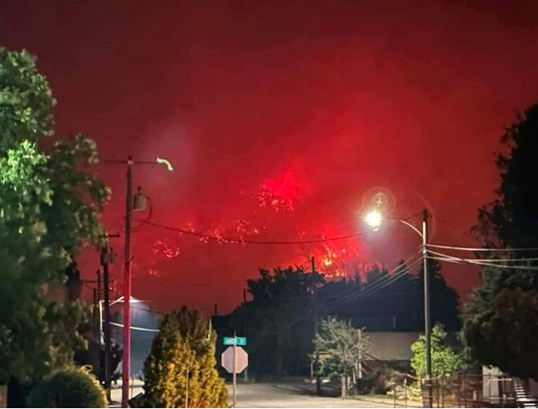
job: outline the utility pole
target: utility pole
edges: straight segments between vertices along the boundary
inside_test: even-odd
[[[430,295],[430,279],[428,265],[428,252],[427,248],[428,242],[428,210],[424,208],[423,212],[422,233],[423,242],[422,246],[424,278],[424,310],[425,326],[426,372],[426,386],[428,394],[428,407],[433,408],[433,385],[431,351],[431,319],[430,312],[431,314]]]
[[[316,395],[321,397],[321,380],[319,374],[319,350],[317,341],[315,344],[315,367],[316,389]],[[316,340],[319,333],[318,300],[317,290],[315,287],[313,297],[314,295],[314,319],[315,338]],[[311,260],[311,267],[312,273],[316,273],[315,264],[315,259],[312,255]]]
[[[131,352],[131,339],[130,335],[131,325],[130,305],[132,285],[131,268],[132,263],[131,250],[131,232],[132,210],[142,210],[135,202],[136,208],[133,209],[132,178],[132,167],[137,164],[165,165],[169,171],[174,171],[171,163],[165,159],[159,158],[152,161],[133,160],[132,156],[128,156],[127,160],[107,160],[104,164],[121,164],[127,166],[126,175],[126,191],[125,238],[124,261],[124,296],[123,345],[122,374],[122,407],[127,408],[129,399],[130,358]],[[142,198],[142,194],[139,192],[136,199]]]
[[[110,296],[110,284],[109,265],[113,263],[114,255],[113,251],[109,250],[108,241],[108,237],[117,237],[120,235],[107,235],[105,242],[101,249],[101,255],[100,260],[103,271],[103,281],[104,311],[104,359],[105,389],[108,401],[111,402],[111,377],[110,379],[111,371],[111,339]]]
[[[433,386],[431,350],[431,316],[430,293],[430,279],[428,257],[428,209],[423,210],[422,232],[406,220],[399,219],[395,219],[415,231],[422,238],[422,250],[424,277],[424,315],[425,333],[426,365],[426,376],[424,388],[428,393],[428,402],[423,402],[423,405],[429,404],[428,408],[433,406]],[[374,229],[379,228],[383,220],[383,216],[378,210],[374,210],[365,217],[365,221]]]
[[[362,379],[363,375],[362,366],[362,331],[360,328],[356,331],[358,331],[358,341],[359,345],[358,358],[358,378],[361,379]]]
[[[99,323],[98,322],[98,302],[99,304],[98,296],[98,292],[97,288],[93,288],[92,292],[93,294],[93,306],[92,315],[93,325],[92,325],[94,337],[98,340]]]
[[[127,161],[126,184],[126,205],[125,228],[124,268],[124,305],[123,334],[123,341],[122,378],[122,408],[128,408],[129,392],[131,335],[130,330],[131,325],[130,304],[132,286],[131,273],[131,225],[133,200],[132,193],[132,167],[134,163],[130,155]]]
[[[99,369],[103,368],[103,363],[101,360],[101,355],[100,350],[102,343],[102,336],[103,326],[102,317],[103,319],[102,312],[102,293],[101,288],[102,290],[101,270],[97,270],[96,274],[97,276],[97,288],[96,297],[97,305],[96,303],[97,309],[97,321],[98,335],[97,342],[99,347],[98,351],[98,355]]]
[[[101,276],[101,272],[99,269],[96,271],[97,281],[97,300],[100,302],[102,293],[101,294],[102,283]]]
[[[245,315],[245,311],[244,309],[242,310],[243,314],[243,336],[247,337],[247,332]],[[243,304],[246,304],[247,300],[247,289],[244,288],[243,291]],[[246,367],[244,371],[244,380],[246,384],[248,381],[248,366]]]

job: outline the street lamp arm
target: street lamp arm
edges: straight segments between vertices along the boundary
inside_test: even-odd
[[[163,158],[158,158],[155,160],[135,160],[131,159],[125,160],[105,160],[104,163],[106,165],[114,164],[135,165],[139,164],[154,165],[165,165],[169,171],[173,171],[173,167],[170,161]]]
[[[410,223],[402,219],[395,219],[398,221],[407,226],[417,233],[421,238],[422,239],[424,238],[423,233],[413,225]]]

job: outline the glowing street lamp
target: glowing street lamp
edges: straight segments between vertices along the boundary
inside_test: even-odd
[[[428,212],[425,208],[423,211],[422,232],[412,224],[402,219],[392,219],[400,222],[415,231],[422,238],[422,244],[424,279],[424,307],[425,327],[426,349],[426,377],[429,399],[429,407],[433,407],[432,382],[431,340],[431,326],[430,287],[430,280],[427,261],[428,225]],[[381,227],[385,219],[381,211],[374,209],[367,214],[364,218],[365,222],[375,231]]]
[[[367,224],[375,230],[377,230],[383,223],[383,214],[379,211],[377,210],[373,210],[366,215],[364,219]]]

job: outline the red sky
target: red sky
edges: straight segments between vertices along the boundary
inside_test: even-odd
[[[59,104],[55,110],[59,135],[81,131],[97,140],[102,159],[125,158],[129,153],[143,160],[165,155],[176,166],[173,174],[158,168],[135,168],[135,180],[152,199],[154,222],[184,228],[189,222],[197,231],[238,236],[237,225],[260,231],[249,238],[259,240],[294,240],[348,234],[362,229],[359,219],[368,189],[381,186],[390,191],[396,200],[393,215],[406,218],[427,206],[436,216],[432,241],[445,244],[474,244],[466,234],[476,219],[476,208],[490,200],[498,178],[492,160],[504,127],[538,96],[538,27],[538,3],[523,1],[244,1],[100,1],[82,2],[3,0],[0,4],[0,44],[12,49],[26,48],[38,56],[38,68],[48,76]],[[306,262],[309,254],[315,254],[320,262],[334,251],[350,270],[362,263],[381,262],[390,266],[409,255],[419,239],[404,228],[380,231],[371,236],[336,243],[330,250],[321,246],[246,246],[210,243],[150,227],[135,235],[134,251],[135,263],[134,295],[164,310],[189,303],[209,311],[216,302],[221,312],[229,312],[242,296],[243,280],[257,275],[257,268]],[[104,217],[113,232],[120,227],[124,199],[123,168],[102,166],[98,169],[113,190],[113,200]],[[463,294],[478,281],[472,269],[445,268],[445,278]],[[288,211],[256,207],[257,194],[263,185],[294,208]],[[86,254],[84,275],[90,278],[96,268],[97,256]],[[115,267],[121,285],[120,262]],[[161,256],[163,248],[172,258]],[[121,250],[121,240],[113,245]]]

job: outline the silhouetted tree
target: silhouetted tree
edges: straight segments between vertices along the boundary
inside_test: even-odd
[[[234,310],[231,324],[240,335],[246,330],[249,339],[250,371],[263,374],[298,374],[308,371],[308,354],[312,353],[316,315],[320,320],[330,315],[350,323],[356,328],[364,327],[368,330],[422,331],[424,327],[423,281],[421,273],[410,271],[404,263],[400,263],[397,271],[391,274],[384,268],[375,265],[367,274],[367,280],[363,285],[358,278],[350,280],[326,280],[322,274],[307,272],[301,269],[275,269],[273,273],[260,269],[260,279],[247,282],[253,299]],[[440,263],[431,262],[432,284],[432,306],[434,323],[440,323],[453,332],[459,329],[457,293],[447,285],[440,273]]]
[[[353,324],[357,327],[365,326],[367,330],[390,330],[421,331],[424,326],[424,299],[423,270],[421,264],[417,271],[410,271],[404,262],[400,262],[394,272],[390,275],[387,270],[376,267],[366,275],[371,278],[363,285],[352,282],[344,282],[340,284],[342,293],[331,298],[322,296],[326,306],[328,314],[332,314],[342,319],[352,319]],[[432,321],[443,325],[448,331],[457,331],[461,327],[458,312],[458,294],[453,288],[449,287],[441,274],[441,264],[431,259],[429,269],[431,279]],[[321,288],[320,294],[325,294],[325,288]]]
[[[314,310],[314,294],[325,281],[323,275],[318,273],[309,273],[300,268],[295,269],[291,267],[286,269],[276,268],[272,273],[267,270],[260,270],[260,279],[248,281],[248,288],[252,296],[252,300],[242,305],[234,311],[232,318],[232,324],[239,334],[246,330],[249,338],[250,366],[251,370],[260,374],[297,374],[306,372],[308,365],[308,355],[312,349],[311,344],[314,334],[315,321]]]
[[[530,317],[536,314],[536,304],[532,301],[538,286],[538,275],[533,269],[538,268],[538,263],[532,259],[538,257],[538,252],[534,251],[492,252],[485,255],[489,259],[522,259],[516,263],[494,263],[502,266],[489,265],[481,268],[482,285],[471,293],[464,307],[462,339],[465,341],[467,353],[484,365],[496,365],[502,370],[514,376],[537,376],[537,370],[532,371],[532,361],[528,356],[538,349],[538,338],[530,331],[517,332],[521,335],[513,338],[512,333],[501,331],[509,316],[511,326],[526,328]],[[502,138],[506,151],[497,155],[496,162],[501,178],[500,186],[495,191],[497,197],[493,202],[479,209],[478,224],[473,230],[477,237],[485,247],[507,249],[538,247],[538,181],[538,137],[538,103],[526,110],[511,127],[506,130]],[[503,312],[498,305],[515,305],[519,301],[524,304],[526,309],[519,314],[514,314],[509,308]],[[503,291],[516,289],[530,294],[507,293]],[[521,300],[512,300],[513,294],[520,294]],[[499,354],[510,356],[510,360],[500,359]]]
[[[480,315],[475,315],[475,322],[467,323],[470,327],[480,326],[474,330],[468,333],[468,340],[474,347],[473,352],[477,359],[503,369],[506,373],[515,374],[520,377],[538,379],[538,355],[534,353],[538,345],[538,324],[538,291],[524,291],[518,288],[514,290],[504,289],[499,292],[493,301],[493,307],[488,309]]]
[[[441,272],[442,266],[439,261],[432,259],[428,259],[428,269],[430,276],[430,293],[431,315],[432,325],[441,324],[445,331],[459,331],[461,327],[460,315],[458,310],[459,302],[459,295],[452,287],[448,286]],[[423,310],[424,301],[423,297],[424,291],[424,271],[422,267],[418,274],[418,291],[421,295],[421,309]]]

